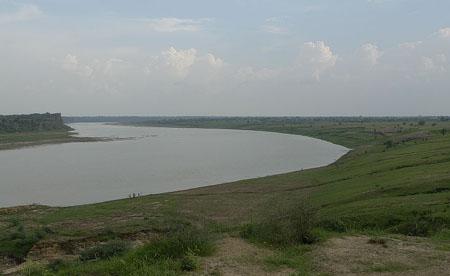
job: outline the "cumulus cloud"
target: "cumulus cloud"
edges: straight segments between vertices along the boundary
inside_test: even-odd
[[[326,71],[335,66],[337,59],[337,55],[334,54],[329,46],[326,45],[324,41],[317,41],[315,42],[308,42],[304,43],[299,56],[299,66],[303,72],[304,71],[309,72],[314,79],[319,80],[322,73]]]
[[[362,58],[365,62],[371,66],[373,66],[377,64],[379,59],[383,54],[376,45],[368,43],[363,45],[362,44],[360,51]]]
[[[10,13],[6,13],[0,14],[0,23],[22,22],[31,20],[36,19],[43,16],[44,13],[41,10],[38,6],[31,4],[24,4],[19,7],[16,11]]]
[[[0,43],[0,72],[3,77],[4,91],[15,91],[21,99],[39,95],[39,99],[61,99],[53,108],[65,112],[117,112],[128,102],[128,107],[119,112],[139,112],[148,114],[159,111],[165,114],[180,109],[189,113],[201,112],[196,109],[189,110],[187,101],[194,105],[203,107],[204,114],[211,114],[222,106],[234,108],[242,103],[243,113],[248,112],[248,102],[255,103],[251,112],[268,115],[267,108],[279,114],[302,112],[316,114],[333,107],[336,113],[342,112],[338,104],[345,106],[352,112],[376,111],[373,105],[383,106],[397,101],[392,111],[415,103],[420,95],[428,95],[421,98],[429,101],[429,106],[440,105],[441,112],[449,109],[444,104],[448,99],[450,63],[450,44],[445,39],[445,31],[433,30],[420,41],[408,42],[380,49],[376,44],[352,45],[357,51],[346,53],[339,52],[323,41],[319,41],[284,45],[288,58],[283,62],[275,57],[270,57],[260,62],[249,62],[253,57],[243,58],[252,48],[237,55],[228,54],[230,58],[225,58],[217,53],[204,50],[191,41],[189,48],[166,44],[154,46],[122,45],[118,48],[85,48],[78,48],[70,43],[59,45],[48,39],[39,40],[40,47],[32,47],[22,39],[14,43]],[[313,103],[327,105],[323,99],[333,99],[333,103],[317,112]],[[20,99],[12,93],[4,93],[7,97]],[[70,101],[79,101],[78,105],[66,104]],[[30,101],[27,109],[37,105]],[[418,103],[415,110],[424,110]],[[90,98],[88,107],[83,99]],[[410,108],[404,107],[405,112],[410,112]],[[11,35],[9,40],[14,41],[15,36]],[[217,47],[222,51],[227,47]],[[4,104],[2,108],[7,109],[8,105]],[[168,111],[167,106],[174,108]],[[356,103],[350,106],[348,102]]]
[[[421,69],[426,73],[445,73],[447,70],[448,65],[448,61],[446,55],[442,54],[439,54],[432,57],[421,57]]]
[[[110,74],[114,72],[115,67],[117,67],[117,65],[122,64],[126,61],[123,60],[118,58],[109,58],[105,63],[103,70],[103,73],[106,74]]]
[[[438,32],[439,37],[446,39],[450,38],[450,27],[444,27],[446,28],[441,28]]]
[[[89,66],[87,65],[80,64],[80,63],[77,56],[71,54],[67,54],[63,60],[62,63],[62,68],[67,71],[73,72],[87,77],[91,76],[94,70]]]
[[[200,31],[203,27],[205,23],[212,20],[208,18],[194,19],[189,19],[170,17],[164,17],[166,18],[142,19],[140,21],[146,22],[148,26],[152,31],[159,32],[175,32],[180,31],[191,32],[195,32]]]
[[[206,59],[208,63],[208,64],[215,68],[222,68],[224,66],[224,62],[223,60],[219,58],[214,56],[213,54],[209,53],[206,55]]]
[[[78,60],[77,56],[71,54],[67,54],[62,63],[63,70],[64,69],[69,71],[73,70],[76,70],[78,66]]]
[[[226,65],[226,63],[220,58],[211,53],[201,54],[196,48],[182,49],[178,49],[172,46],[165,50],[161,51],[158,55],[151,57],[149,62],[144,67],[143,71],[147,79],[162,83],[174,83],[188,85],[194,85],[200,87],[208,85],[212,82],[224,81],[224,76],[221,75]],[[217,87],[221,85],[216,82]]]
[[[174,71],[177,75],[183,76],[187,74],[189,69],[194,63],[197,57],[197,50],[193,48],[182,50],[178,50],[173,47],[169,48],[161,53],[161,59],[164,65],[168,68]]]

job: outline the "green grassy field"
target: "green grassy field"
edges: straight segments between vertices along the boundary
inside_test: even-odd
[[[200,247],[205,243],[189,245],[189,249],[175,256],[159,259],[153,255],[151,263],[144,257],[132,257],[144,250],[140,245],[118,256],[86,262],[74,258],[95,245],[118,239],[140,244],[152,244],[165,243],[175,233],[191,228],[206,234],[212,244],[224,235],[241,236],[253,242],[264,244],[279,251],[278,255],[267,261],[269,266],[288,266],[299,273],[308,266],[304,253],[310,245],[301,245],[302,241],[294,241],[289,236],[298,221],[311,224],[310,233],[316,241],[321,242],[331,236],[359,233],[382,235],[396,234],[426,237],[444,250],[450,250],[450,134],[443,130],[450,129],[450,122],[435,120],[423,122],[410,120],[330,121],[292,122],[268,121],[256,122],[231,119],[217,119],[212,121],[154,122],[146,124],[157,126],[227,128],[261,130],[306,135],[323,139],[352,148],[351,152],[333,164],[326,167],[206,187],[185,191],[79,206],[60,208],[41,206],[30,206],[0,209],[0,254],[19,262],[27,256],[31,259],[65,260],[60,266],[38,268],[50,274],[73,275],[114,275],[108,267],[113,267],[118,271],[128,268],[127,273],[141,275],[145,273],[157,275],[163,271],[168,275],[180,274],[188,270],[185,266],[206,252],[191,250]],[[288,223],[281,230],[275,225],[282,224],[286,209],[280,208],[280,220],[266,220],[269,211],[285,206],[297,206],[300,201],[315,210],[314,222],[305,222],[303,217],[289,217],[294,223]],[[285,231],[287,235],[279,237],[293,246],[275,244],[266,238],[272,231]],[[66,261],[63,256],[72,256],[72,261]]]

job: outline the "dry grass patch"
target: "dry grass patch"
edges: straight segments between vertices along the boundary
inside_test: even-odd
[[[346,236],[348,237],[333,238],[326,242],[315,250],[314,265],[319,272],[331,275],[379,275],[381,272],[384,275],[448,275],[450,264],[450,252],[437,250],[428,240],[410,237],[394,238],[372,238],[365,236]]]

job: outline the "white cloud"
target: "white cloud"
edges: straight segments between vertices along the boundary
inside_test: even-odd
[[[188,70],[194,63],[197,57],[197,50],[193,48],[188,49],[184,50],[178,50],[171,46],[170,48],[162,52],[161,56],[164,64],[171,69],[172,69],[178,74],[183,76],[187,74]]]
[[[442,54],[439,54],[432,57],[421,57],[421,68],[424,72],[433,74],[434,73],[443,73],[447,71],[447,68],[448,64],[446,55]]]
[[[373,44],[368,43],[361,46],[360,52],[364,61],[371,66],[373,66],[377,64],[378,63],[378,59],[383,55],[383,51],[382,53],[377,46]]]
[[[422,41],[417,41],[413,42],[405,42],[398,45],[400,46],[398,46],[400,49],[413,50],[415,49],[423,43]]]
[[[308,42],[304,43],[300,53],[299,60],[299,65],[301,70],[311,74],[314,79],[319,80],[322,73],[327,70],[335,66],[337,59],[337,55],[334,54],[329,46],[328,46],[322,41],[317,41],[315,42]]]
[[[10,13],[6,13],[0,14],[0,23],[5,23],[20,22],[27,21],[39,18],[39,17],[43,16],[43,13],[38,6],[31,4],[25,4],[21,6],[15,11]]]
[[[209,53],[206,55],[206,59],[208,63],[208,64],[215,68],[219,68],[223,67],[224,63],[222,59],[219,58],[214,56],[213,54]]]
[[[139,20],[147,23],[149,28],[153,31],[158,32],[175,32],[179,31],[194,32],[200,31],[203,27],[205,23],[212,20],[207,18],[195,19],[187,19],[171,17],[164,18],[144,19]]]
[[[435,65],[432,59],[428,57],[423,57],[421,58],[423,69],[426,71],[433,71],[435,69]]]
[[[87,65],[83,65],[78,61],[78,57],[76,56],[71,54],[67,54],[63,60],[62,63],[62,68],[67,71],[73,72],[83,76],[90,77],[93,73],[94,71],[92,67]]]
[[[109,58],[105,63],[105,65],[103,71],[104,74],[109,74],[113,72],[114,68],[116,65],[124,63],[124,60],[117,58]]]
[[[63,69],[68,70],[75,70],[78,66],[78,60],[77,56],[71,54],[67,54],[63,61],[62,65]]]
[[[266,19],[264,24],[261,28],[263,32],[265,32],[273,34],[288,34],[289,30],[284,26],[284,22],[285,17],[271,17]]]
[[[218,74],[225,66],[225,62],[220,58],[211,53],[199,55],[198,50],[194,48],[186,49],[178,49],[174,47],[170,47],[167,49],[162,51],[159,55],[152,57],[150,61],[144,67],[144,73],[150,78],[160,81],[164,80],[169,81],[192,81],[198,84],[209,81],[213,78],[218,79]]]
[[[287,58],[283,61],[270,53],[259,61],[248,55],[255,45],[239,53],[228,52],[229,60],[225,60],[215,52],[202,51],[197,41],[176,41],[184,44],[191,43],[193,47],[170,47],[162,41],[141,45],[127,41],[122,45],[98,48],[92,41],[86,40],[79,44],[72,41],[60,43],[34,35],[27,40],[12,34],[4,40],[15,43],[0,43],[0,71],[5,91],[17,91],[18,96],[5,92],[11,98],[16,97],[15,101],[28,97],[32,93],[47,103],[56,98],[61,100],[53,108],[68,112],[112,112],[162,112],[166,114],[172,112],[201,112],[196,109],[189,109],[189,103],[207,114],[214,114],[222,105],[240,111],[236,106],[257,97],[253,110],[242,104],[243,112],[254,112],[264,114],[272,112],[280,114],[303,112],[314,114],[328,111],[322,105],[332,109],[337,113],[346,111],[345,107],[352,112],[378,112],[374,105],[382,107],[396,101],[391,110],[404,112],[427,111],[421,108],[424,99],[429,106],[440,105],[440,113],[447,110],[450,64],[450,45],[437,34],[446,32],[434,30],[417,42],[407,42],[382,49],[373,44],[354,45],[357,51],[346,53],[339,52],[322,41],[301,43],[294,47],[291,43],[281,45]],[[229,45],[218,46],[221,52],[226,52]],[[418,101],[414,109],[404,108]],[[89,107],[82,99],[90,98]],[[31,100],[29,107],[37,106]],[[2,108],[7,109],[10,104],[4,104]],[[322,99],[334,99],[327,103]],[[355,104],[346,105],[348,101]]]
[[[441,28],[438,32],[439,37],[443,38],[445,39],[450,38],[450,27],[444,27],[446,28]]]

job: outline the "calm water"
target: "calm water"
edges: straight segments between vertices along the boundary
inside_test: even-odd
[[[173,191],[286,172],[325,165],[333,162],[347,152],[346,148],[319,140],[300,136],[262,132],[226,130],[161,128],[116,126],[88,123],[70,125],[82,136],[127,138],[135,136],[135,139],[108,142],[74,143],[43,146],[13,150],[0,151],[0,207],[36,203],[63,206],[104,201],[128,197],[130,193],[150,194]]]

